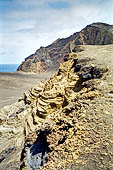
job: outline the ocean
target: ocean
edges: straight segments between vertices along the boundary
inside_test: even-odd
[[[20,64],[0,64],[0,72],[15,72],[17,69],[19,65]]]

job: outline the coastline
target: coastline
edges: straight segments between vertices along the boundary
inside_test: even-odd
[[[32,87],[40,81],[44,81],[48,79],[49,79],[49,77],[54,73],[52,72],[48,72],[37,74],[28,73],[20,72],[0,72],[0,108],[4,107],[5,106],[13,103],[16,102],[21,95]]]

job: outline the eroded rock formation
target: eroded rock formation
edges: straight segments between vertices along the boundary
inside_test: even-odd
[[[93,135],[93,132],[89,133],[87,126],[89,125],[87,121],[91,121],[92,118],[90,114],[88,116],[87,110],[89,114],[89,109],[88,105],[92,103],[94,98],[100,98],[102,95],[100,91],[95,87],[98,83],[98,79],[102,78],[103,69],[98,68],[90,64],[89,60],[79,61],[76,53],[71,53],[65,56],[64,61],[60,66],[59,70],[48,81],[44,83],[41,82],[39,85],[31,89],[20,98],[17,103],[10,106],[4,107],[0,112],[0,165],[2,169],[6,170],[9,168],[10,170],[19,169],[41,169],[67,169],[74,169],[80,163],[85,163],[85,158],[83,158],[83,162],[81,154],[87,152],[88,149],[92,149],[87,153],[91,154],[95,149],[93,140],[90,135]],[[97,143],[100,142],[100,137],[95,139]],[[101,142],[99,146],[103,143]]]

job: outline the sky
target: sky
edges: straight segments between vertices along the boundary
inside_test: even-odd
[[[54,41],[59,38],[63,38],[67,37],[71,35],[75,32],[79,31],[85,27],[85,26],[94,22],[102,22],[107,23],[113,25],[113,0],[0,0],[0,64],[20,64],[28,56],[34,53],[41,46],[46,46],[50,44]]]

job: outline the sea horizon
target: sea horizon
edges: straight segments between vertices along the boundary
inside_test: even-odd
[[[0,72],[16,72],[17,68],[18,68],[19,64],[0,64]]]

